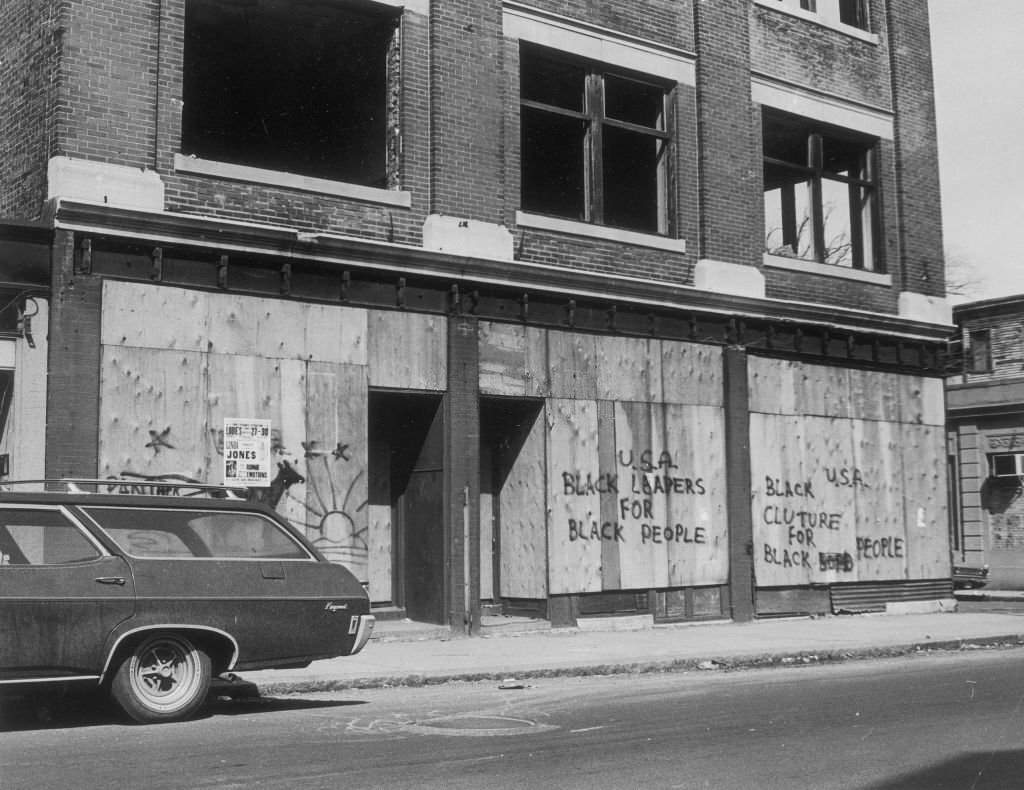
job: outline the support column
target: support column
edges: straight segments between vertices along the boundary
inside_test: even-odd
[[[753,520],[751,513],[751,477],[749,415],[749,390],[747,352],[738,348],[726,348],[723,354],[725,429],[725,449],[727,484],[727,512],[730,541],[729,549],[730,561],[729,588],[732,620],[739,622],[749,621],[754,618]]]
[[[480,437],[478,319],[469,316],[453,315],[448,322],[448,391],[445,400],[445,457],[446,511],[449,527],[448,555],[449,623],[453,630],[460,630],[468,634],[478,634],[480,627]]]
[[[52,256],[52,296],[50,316],[48,389],[45,474],[47,478],[72,477],[95,477],[98,472],[100,375],[100,345],[102,280],[85,270],[77,270],[73,232],[56,231]]]

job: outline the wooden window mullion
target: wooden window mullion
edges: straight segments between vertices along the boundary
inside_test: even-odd
[[[588,133],[587,160],[588,203],[590,212],[589,221],[603,224],[604,220],[603,136],[604,109],[603,94],[603,77],[595,72],[588,75],[587,88],[587,108],[590,119],[590,128]]]

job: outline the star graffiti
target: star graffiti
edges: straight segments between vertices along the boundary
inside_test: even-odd
[[[159,454],[161,448],[174,449],[176,448],[168,442],[168,438],[171,431],[171,427],[167,427],[163,431],[159,432],[153,430],[149,430],[150,441],[145,446],[153,449],[156,454]]]

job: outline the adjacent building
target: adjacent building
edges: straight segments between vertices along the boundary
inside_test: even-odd
[[[377,610],[475,633],[483,611],[526,612],[562,625],[619,613],[666,621],[868,610],[951,595],[942,353],[952,325],[945,299],[927,7],[914,0],[143,0],[7,0],[0,10],[5,79],[0,86],[0,353],[6,477],[223,481],[225,420],[269,419],[278,475],[261,495],[366,584]]]
[[[948,459],[950,487],[951,537],[955,563],[975,572],[988,566],[988,585],[1002,589],[1024,589],[1024,437],[1024,296],[1017,295],[956,305],[952,311],[958,331],[954,339],[955,363],[947,384],[948,436]]]

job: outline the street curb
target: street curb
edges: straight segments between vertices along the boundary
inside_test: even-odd
[[[690,658],[628,663],[602,664],[514,671],[515,680],[550,678],[646,674],[699,671],[739,671],[752,669],[781,668],[884,658],[892,658],[931,653],[1003,648],[1010,649],[1024,647],[1024,634],[1005,635],[910,643],[899,645],[846,649],[803,650],[795,652],[739,655],[726,658]],[[329,678],[263,683],[258,685],[260,696],[266,696],[367,689],[424,687],[459,682],[501,681],[509,678],[510,672],[463,672],[446,673],[370,676],[355,679]]]

